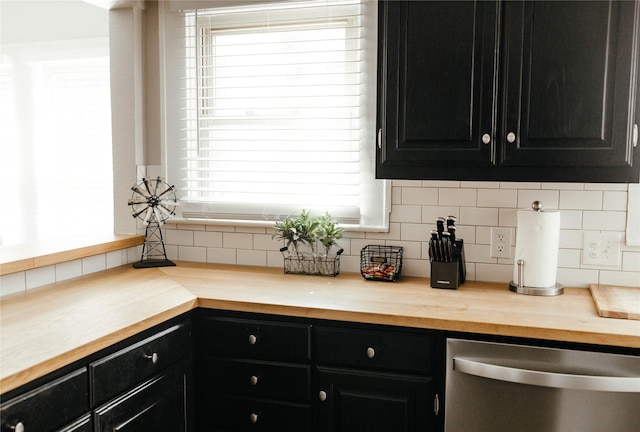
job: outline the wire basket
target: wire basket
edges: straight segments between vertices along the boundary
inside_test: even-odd
[[[403,247],[375,245],[367,245],[361,250],[360,259],[360,264],[361,274],[366,280],[389,281],[393,282],[399,277],[402,266]]]
[[[340,259],[343,249],[339,249],[335,255],[321,255],[305,253],[295,254],[290,252],[286,246],[280,249],[284,259],[284,273],[324,276],[335,276],[339,274],[340,270]]]

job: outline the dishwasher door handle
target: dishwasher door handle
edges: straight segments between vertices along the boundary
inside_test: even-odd
[[[584,375],[548,372],[525,369],[496,365],[459,357],[453,357],[453,369],[459,372],[471,375],[503,381],[553,388],[613,392],[640,393],[640,377],[628,377]]]

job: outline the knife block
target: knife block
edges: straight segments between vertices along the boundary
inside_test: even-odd
[[[432,288],[449,289],[457,289],[466,279],[466,265],[464,253],[464,247],[463,240],[455,240],[452,250],[452,260],[448,262],[431,261],[431,270],[430,283]]]

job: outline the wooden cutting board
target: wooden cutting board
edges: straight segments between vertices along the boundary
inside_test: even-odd
[[[590,290],[600,316],[604,317],[640,320],[640,287],[618,286],[612,285],[590,284]]]

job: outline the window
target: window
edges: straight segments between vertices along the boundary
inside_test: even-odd
[[[3,194],[0,222],[0,246],[47,239],[113,233],[113,197],[111,139],[108,16],[107,11],[79,1],[25,2],[2,1],[2,37],[0,68],[0,174]]]
[[[387,224],[388,206],[385,180],[374,180],[376,59],[375,2],[322,0],[255,3],[239,7],[221,7],[183,11],[168,16],[165,41],[176,44],[173,63],[167,63],[167,160],[169,181],[176,185],[181,195],[181,210],[183,218],[239,221],[268,221],[307,209],[317,213],[328,211],[343,224],[382,228]]]

